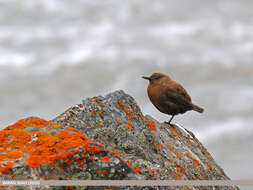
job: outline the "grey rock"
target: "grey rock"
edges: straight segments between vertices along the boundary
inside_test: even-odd
[[[134,99],[121,90],[109,94],[104,97],[100,96],[83,100],[81,104],[76,105],[70,108],[51,121],[60,125],[57,129],[50,125],[45,128],[35,128],[29,126],[23,130],[29,133],[33,133],[37,131],[50,133],[53,136],[64,130],[69,126],[79,131],[90,140],[92,144],[99,148],[98,152],[84,156],[82,146],[69,149],[72,151],[80,150],[71,156],[73,163],[69,164],[66,160],[62,159],[57,160],[57,167],[63,168],[61,172],[48,164],[33,168],[27,166],[25,159],[30,155],[25,155],[11,171],[0,179],[10,179],[14,174],[18,180],[28,177],[31,179],[39,179],[43,176],[50,180],[53,176],[57,179],[64,179],[83,180],[91,179],[126,180],[131,179],[162,180],[229,180],[229,178],[215,161],[206,149],[190,131],[183,127],[175,124],[169,125],[165,123],[160,123],[150,116],[143,116],[141,110]],[[75,187],[75,189],[103,189],[108,188],[112,189],[129,190],[135,189],[148,190],[154,189],[165,190],[172,190],[176,189],[183,190],[238,190],[239,188],[235,186],[217,186],[213,187],[207,186],[194,186],[174,187],[170,186],[164,187]],[[63,187],[55,187],[52,189],[66,189]],[[107,157],[109,161],[100,161]],[[36,141],[37,136],[33,136],[34,141]],[[26,187],[19,187],[22,189],[29,189]],[[79,167],[82,160],[83,166]],[[57,145],[53,144],[52,148]],[[72,131],[73,134],[77,132]]]

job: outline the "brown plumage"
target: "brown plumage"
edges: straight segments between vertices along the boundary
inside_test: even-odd
[[[171,80],[171,79],[168,75],[161,73],[154,73],[149,77],[147,77],[143,76],[142,78],[149,80],[149,84],[147,90],[149,98],[154,106],[161,112],[167,114],[172,115],[172,116],[168,123],[170,124],[171,121],[175,115],[184,113],[187,111],[192,110],[196,111],[200,113],[203,113],[204,109],[192,103],[191,98],[187,92],[183,87],[183,86],[178,83],[175,81]]]

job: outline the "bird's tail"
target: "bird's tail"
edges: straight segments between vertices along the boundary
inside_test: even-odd
[[[196,111],[200,113],[203,113],[204,111],[204,109],[196,105],[192,104],[192,108],[195,112]]]

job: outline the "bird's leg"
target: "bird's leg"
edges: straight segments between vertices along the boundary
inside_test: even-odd
[[[169,122],[164,122],[167,123],[169,126],[170,124],[170,123],[174,117],[174,115],[172,115],[171,120],[170,118]]]
[[[174,115],[172,115],[172,116],[168,123],[170,124],[170,123],[174,117]]]

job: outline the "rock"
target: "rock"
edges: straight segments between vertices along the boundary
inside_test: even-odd
[[[133,98],[120,90],[109,94],[104,97],[100,96],[83,100],[82,104],[75,105],[51,121],[33,117],[23,119],[14,124],[0,131],[0,180],[12,179],[21,180],[29,179],[33,180],[46,179],[62,179],[85,180],[90,179],[94,180],[101,179],[119,180],[138,179],[153,180],[157,179],[162,180],[194,180],[198,179],[205,180],[229,180],[222,168],[217,165],[210,154],[197,139],[192,132],[178,125],[168,125],[164,123],[160,123],[150,116],[144,116]],[[181,190],[192,189],[211,190],[213,187],[185,187],[116,187],[112,189],[183,189]],[[236,186],[220,187],[214,189],[227,190],[240,189]],[[78,187],[81,189],[105,189],[105,187]],[[54,189],[64,189],[64,187],[58,187]]]

